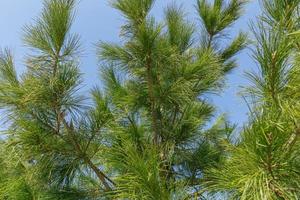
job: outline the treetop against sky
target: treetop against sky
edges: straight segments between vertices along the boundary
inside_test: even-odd
[[[83,56],[81,59],[81,70],[84,74],[85,87],[84,91],[92,87],[99,82],[99,75],[95,44],[101,41],[109,41],[116,42],[120,41],[119,34],[119,27],[122,25],[123,19],[118,12],[110,7],[109,2],[105,0],[85,0],[79,2],[76,8],[76,16],[72,30],[80,35],[82,42],[83,50]],[[32,20],[40,13],[42,6],[42,0],[27,0],[25,1],[13,0],[7,1],[0,1],[0,26],[4,27],[0,33],[0,43],[2,47],[11,47],[17,64],[17,71],[20,72],[24,70],[24,65],[23,65],[26,48],[22,43],[22,29],[25,25],[33,22]],[[241,90],[240,86],[245,86],[248,82],[245,77],[244,72],[250,70],[256,70],[256,64],[251,60],[250,51],[251,50],[247,49],[238,55],[239,67],[234,70],[227,78],[226,88],[219,96],[213,95],[208,97],[218,106],[219,113],[226,112],[232,121],[241,125],[247,120],[247,107],[244,101],[238,94]],[[198,17],[195,10],[196,1],[192,0],[156,0],[154,7],[151,12],[156,18],[161,20],[163,17],[163,10],[171,3],[175,3],[183,7],[189,19],[198,24],[199,30],[201,25],[197,21]],[[230,34],[235,35],[241,30],[249,33],[249,22],[255,20],[255,18],[260,12],[259,4],[257,0],[251,0],[245,7],[245,14],[234,24]]]
[[[4,16],[16,12],[11,21],[0,21],[7,28],[26,13],[20,34],[21,40],[16,40],[15,34],[11,41],[13,48],[2,48],[0,52],[0,104],[2,128],[0,142],[0,200],[60,200],[107,200],[111,199],[150,200],[234,199],[247,200],[295,200],[300,198],[300,89],[300,38],[300,0],[260,0],[261,4],[244,0],[205,0],[174,2],[154,0],[111,0],[109,6],[101,2],[86,1],[79,3],[75,0],[44,0],[42,4],[19,4],[3,3]],[[2,32],[0,38],[11,38],[9,32]],[[235,97],[240,90],[243,97]],[[248,82],[242,75],[244,69]],[[257,17],[259,7],[262,11]]]

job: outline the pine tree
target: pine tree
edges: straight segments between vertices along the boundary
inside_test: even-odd
[[[67,193],[87,193],[91,195],[103,191],[111,190],[113,183],[99,167],[101,161],[95,156],[99,151],[103,139],[101,133],[103,128],[109,121],[109,117],[105,115],[106,111],[104,106],[99,105],[88,107],[84,97],[77,91],[81,88],[82,79],[78,67],[79,62],[77,58],[80,51],[79,35],[71,34],[70,30],[74,15],[73,10],[76,3],[72,0],[45,0],[43,13],[36,20],[35,24],[25,26],[24,43],[32,50],[26,59],[26,72],[18,77],[15,70],[13,59],[10,52],[6,50],[1,54],[0,65],[0,104],[5,113],[5,118],[10,125],[6,132],[7,138],[7,146],[11,148],[19,157],[15,165],[23,165],[26,169],[24,175],[31,173],[28,184],[34,188],[37,184],[43,187],[38,189],[49,191],[56,190]],[[15,183],[5,183],[5,188],[10,185],[14,187]],[[38,194],[31,199],[40,198]],[[13,163],[7,166],[14,166]]]
[[[249,123],[241,134],[241,140],[237,145],[230,147],[230,155],[224,165],[209,171],[207,178],[207,186],[212,191],[225,191],[232,195],[233,199],[249,200],[266,199],[299,199],[300,195],[300,168],[299,113],[299,41],[298,37],[299,21],[299,9],[300,1],[296,0],[285,1],[275,0],[262,0],[263,13],[256,24],[252,26],[256,41],[253,50],[253,56],[259,67],[258,73],[246,73],[253,85],[245,91],[246,98],[250,105],[251,111],[251,115]]]
[[[220,118],[212,128],[204,129],[214,113],[214,106],[205,100],[204,95],[211,92],[218,92],[222,87],[224,76],[237,66],[233,56],[245,47],[246,35],[242,33],[232,40],[228,41],[229,45],[221,48],[221,42],[229,27],[240,17],[245,1],[232,1],[228,4],[223,1],[216,1],[212,4],[205,1],[198,1],[197,10],[203,26],[201,38],[196,38],[197,29],[185,19],[185,14],[179,6],[172,5],[165,10],[165,21],[161,23],[157,22],[149,13],[154,1],[150,0],[117,0],[112,3],[113,7],[120,11],[126,20],[126,24],[122,26],[121,33],[124,42],[120,45],[100,42],[98,52],[103,65],[102,69],[105,88],[104,94],[108,100],[110,109],[114,117],[116,124],[111,130],[112,148],[107,149],[106,156],[109,167],[116,170],[116,187],[111,196],[121,198],[144,199],[181,199],[190,193],[194,193],[201,188],[202,172],[207,168],[220,162],[224,152],[224,147],[232,130],[230,124]]]
[[[122,44],[112,44],[101,42],[98,46],[98,53],[101,64],[103,87],[94,87],[89,98],[81,94],[82,76],[79,70],[80,40],[78,35],[69,33],[74,17],[75,0],[45,0],[43,11],[34,24],[25,27],[24,42],[31,50],[26,59],[26,71],[19,77],[16,72],[12,55],[8,50],[2,52],[0,58],[0,107],[5,113],[4,117],[9,127],[5,132],[6,138],[1,147],[2,151],[0,164],[5,169],[1,172],[0,199],[151,199],[155,200],[180,199],[193,199],[202,186],[204,172],[214,166],[219,166],[223,161],[233,128],[224,116],[220,116],[212,126],[208,128],[215,116],[215,108],[204,96],[209,93],[216,93],[222,90],[226,75],[237,66],[235,55],[246,46],[247,36],[242,32],[232,39],[228,39],[229,28],[241,15],[245,0],[232,0],[228,2],[221,0],[215,0],[212,4],[204,0],[198,0],[196,6],[202,26],[202,30],[197,30],[195,25],[188,21],[181,7],[172,4],[165,11],[165,20],[159,23],[149,14],[155,0],[114,0],[111,5],[122,13],[126,21],[121,30]],[[195,36],[201,32],[201,39]]]

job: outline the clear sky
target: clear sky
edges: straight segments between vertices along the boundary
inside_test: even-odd
[[[122,16],[115,10],[109,6],[109,0],[80,0],[77,6],[77,14],[73,28],[73,31],[81,35],[81,40],[85,51],[81,61],[81,69],[84,75],[87,92],[89,87],[100,84],[99,77],[99,68],[97,61],[95,50],[95,44],[100,41],[116,42],[120,41],[119,34],[119,28],[122,23]],[[22,27],[26,24],[32,23],[34,18],[40,13],[42,6],[42,0],[0,0],[0,48],[7,47],[11,48],[15,57],[18,72],[25,70],[23,65],[24,57],[28,51],[22,43]],[[243,53],[239,54],[238,58],[240,66],[236,69],[228,76],[227,87],[223,93],[218,96],[211,97],[211,100],[217,105],[219,113],[227,112],[231,121],[240,125],[247,120],[247,106],[237,94],[240,90],[240,86],[245,86],[247,83],[243,72],[256,68],[256,64],[252,61],[249,50],[245,50]],[[198,20],[194,6],[197,0],[156,0],[156,4],[151,13],[159,19],[163,17],[163,9],[170,3],[175,2],[180,5],[182,4],[186,11],[190,20],[194,21]],[[232,34],[237,34],[239,30],[249,31],[248,27],[250,20],[254,21],[259,12],[258,0],[252,0],[246,7],[245,14],[233,27]]]

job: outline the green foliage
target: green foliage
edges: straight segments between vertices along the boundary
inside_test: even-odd
[[[41,186],[40,188],[53,194],[53,199],[73,199],[72,194],[80,199],[79,193],[85,194],[84,198],[88,197],[95,192],[103,191],[102,186],[105,190],[110,189],[108,178],[96,165],[93,157],[99,150],[101,138],[100,132],[107,120],[103,115],[100,120],[94,117],[105,111],[103,107],[89,108],[83,98],[78,92],[81,82],[81,75],[78,68],[78,62],[75,58],[78,54],[78,37],[69,33],[73,17],[74,1],[66,0],[45,1],[44,9],[40,17],[36,21],[36,25],[25,27],[25,42],[32,50],[32,55],[28,56],[26,64],[27,71],[19,77],[16,74],[12,58],[7,51],[1,55],[1,72],[0,101],[1,107],[6,113],[6,119],[10,125],[5,132],[7,138],[6,145],[18,148],[18,163],[28,163],[23,177],[32,176]],[[21,175],[20,179],[13,179],[6,185],[18,185],[31,188],[36,183],[26,182]],[[25,195],[21,198],[31,199]],[[86,177],[91,177],[89,183]],[[99,184],[93,184],[97,179]],[[61,195],[61,197],[54,197],[56,195]],[[15,198],[8,196],[7,198]]]
[[[231,135],[234,128],[226,119],[225,115],[217,118],[214,107],[204,96],[209,93],[221,92],[227,75],[237,65],[235,57],[246,46],[247,36],[242,32],[232,39],[225,34],[242,13],[245,0],[233,0],[228,2],[217,0],[211,5],[205,1],[198,1],[198,9],[202,30],[196,30],[196,24],[190,23],[182,9],[174,4],[166,8],[164,21],[158,22],[150,13],[154,0],[114,0],[110,4],[122,13],[126,20],[121,30],[121,36],[124,42],[120,44],[99,43],[97,50],[101,65],[103,90],[96,87],[90,92],[91,102],[81,95],[82,78],[79,69],[80,42],[78,35],[70,33],[74,15],[75,0],[45,0],[43,11],[34,24],[24,27],[24,42],[31,50],[26,59],[26,71],[18,77],[11,54],[7,50],[0,54],[0,109],[4,110],[4,118],[8,123],[3,144],[4,152],[0,157],[0,164],[5,170],[1,171],[0,199],[146,199],[161,200],[192,199],[203,186],[205,170],[221,165],[226,157]],[[196,37],[199,31],[203,40]]]
[[[299,49],[298,40],[295,36],[299,33],[293,31],[298,29],[297,21],[299,20],[299,1],[275,1],[263,0],[264,11],[256,26],[253,24],[253,32],[256,40],[254,45],[253,56],[259,67],[257,72],[246,73],[253,85],[250,87],[246,88],[245,94],[250,103],[250,112],[251,116],[250,121],[241,134],[241,141],[236,145],[230,147],[229,154],[223,165],[216,168],[208,169],[206,177],[206,187],[208,191],[217,192],[223,191],[228,193],[234,199],[299,199],[300,195],[299,190],[300,186],[299,165],[299,122],[298,93],[297,86],[299,83],[299,68],[298,53]]]
[[[297,151],[299,144],[298,140],[293,141],[295,136],[294,134],[295,128],[292,121],[285,121],[290,116],[285,116],[284,113],[271,113],[269,110],[268,113],[252,121],[250,126],[245,129],[243,133],[242,143],[230,150],[231,154],[230,158],[221,168],[209,170],[211,174],[207,178],[207,188],[213,191],[227,190],[230,191],[234,198],[247,199],[297,199],[299,195],[298,191],[299,185],[299,155]]]
[[[120,10],[127,20],[122,30],[125,30],[123,45],[105,43],[101,42],[98,50],[100,58],[103,64],[103,75],[105,86],[105,92],[109,100],[110,108],[118,123],[112,130],[112,148],[108,148],[106,156],[108,158],[109,168],[116,169],[116,190],[112,193],[113,197],[140,199],[175,199],[173,191],[178,191],[178,187],[192,188],[195,193],[201,184],[201,174],[207,167],[216,165],[221,161],[225,151],[225,144],[229,142],[230,129],[226,120],[220,120],[217,125],[208,130],[204,130],[206,123],[211,120],[214,112],[214,107],[207,102],[203,96],[205,93],[220,91],[224,76],[236,65],[233,57],[246,45],[246,35],[242,33],[235,38],[223,49],[218,48],[220,42],[224,39],[220,33],[234,23],[238,19],[243,2],[235,1],[224,9],[205,11],[210,15],[226,15],[228,20],[213,24],[213,19],[200,14],[201,20],[211,24],[202,23],[207,31],[212,26],[220,32],[214,32],[209,42],[215,46],[208,46],[195,38],[196,29],[194,25],[188,22],[181,8],[173,4],[165,10],[165,23],[158,23],[149,13],[153,2],[119,0],[112,3],[116,9]],[[210,33],[205,33],[206,38],[210,38]],[[216,2],[216,4],[221,3],[224,8],[225,2]],[[198,2],[203,5],[207,2]]]
[[[208,32],[210,36],[214,36],[221,33],[226,28],[231,25],[241,16],[243,7],[246,2],[248,1],[244,0],[233,0],[228,3],[228,5],[225,4],[227,3],[223,0],[217,0],[213,1],[213,5],[209,5],[211,4],[206,0],[198,0],[197,9],[200,16],[205,26],[206,31]]]
[[[55,58],[60,57],[61,59],[71,55],[78,51],[79,43],[78,36],[74,35],[70,35],[69,33],[73,19],[73,10],[75,2],[74,0],[48,0],[44,2],[44,9],[40,17],[36,19],[36,23],[34,25],[26,26],[24,27],[25,33],[24,42],[30,47],[36,50],[41,53],[40,57],[41,61],[45,61],[47,58],[42,58],[43,56]]]

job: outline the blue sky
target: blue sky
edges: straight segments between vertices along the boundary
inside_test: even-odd
[[[89,87],[100,84],[99,75],[99,68],[97,61],[95,50],[95,44],[100,41],[116,42],[120,41],[119,34],[119,28],[122,23],[122,16],[115,10],[109,6],[108,0],[80,0],[77,6],[77,16],[74,23],[73,32],[80,34],[84,50],[83,56],[81,60],[81,69],[84,75],[87,92]],[[40,13],[42,6],[42,0],[0,0],[0,48],[9,47],[13,51],[18,72],[24,71],[24,57],[28,51],[22,43],[22,27],[26,24],[32,23],[35,17]],[[237,94],[240,90],[240,86],[247,86],[247,80],[245,79],[244,72],[255,68],[256,66],[251,58],[249,49],[245,51],[237,56],[240,66],[236,69],[228,76],[227,87],[222,94],[209,98],[217,105],[219,113],[227,112],[231,121],[240,125],[247,120],[247,106]],[[162,19],[163,13],[163,9],[170,3],[175,2],[180,5],[182,4],[190,20],[196,22],[197,16],[194,7],[196,0],[156,0],[156,3],[151,13],[159,19]],[[257,0],[253,0],[247,5],[245,15],[232,27],[232,34],[236,34],[240,30],[247,32],[249,31],[248,25],[251,20],[255,20],[255,18],[259,13],[259,6]]]

